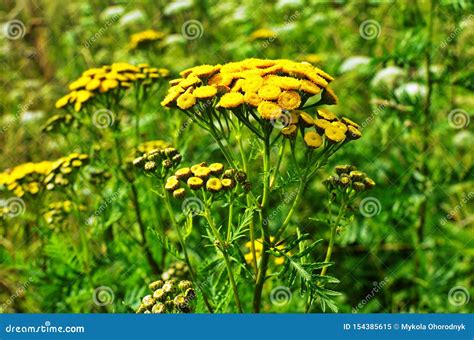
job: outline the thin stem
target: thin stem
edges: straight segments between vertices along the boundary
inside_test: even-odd
[[[171,205],[168,192],[164,189],[163,185],[160,185],[160,188],[162,188],[162,193],[163,199],[173,227],[174,227],[178,235],[179,241],[181,245],[187,266],[188,266],[191,277],[194,282],[198,282],[196,273],[191,263],[187,250],[184,238],[178,225],[174,214]],[[212,307],[206,294],[202,288],[201,290],[204,302],[210,313],[214,312]]]
[[[279,153],[278,158],[277,164],[273,173],[273,175],[270,181],[270,187],[272,188],[279,172],[279,170],[282,160],[285,150],[286,143],[286,139],[284,139],[281,145]]]
[[[270,229],[268,225],[268,216],[270,192],[270,138],[271,130],[267,131],[265,131],[264,145],[263,164],[264,179],[263,182],[263,194],[261,206],[261,219],[263,239],[262,252],[260,261],[260,265],[257,276],[253,304],[253,311],[257,314],[260,310],[260,306],[264,283],[266,278],[266,274],[269,258],[269,254],[268,252],[271,240],[270,235]]]
[[[220,250],[223,256],[227,270],[230,282],[233,292],[235,302],[239,313],[243,313],[243,309],[242,309],[238,291],[231,264],[223,239],[222,239],[218,230],[216,227],[212,218],[208,206],[205,209],[204,215],[208,223],[214,236],[219,243],[218,249]]]
[[[303,195],[304,190],[306,183],[305,176],[304,176],[300,179],[300,183],[298,189],[297,195],[283,223],[277,233],[275,237],[276,240],[278,241],[281,236],[284,232],[288,226],[294,213],[299,205]]]
[[[327,263],[330,261],[335,240],[337,227],[342,217],[345,207],[345,202],[344,198],[343,198],[339,212],[335,222],[331,227],[331,230],[330,239],[329,243],[324,262]],[[321,270],[320,276],[324,276],[326,274],[328,266],[324,266]]]
[[[228,217],[227,234],[226,238],[227,242],[230,242],[231,233],[232,229],[233,208],[233,200],[232,193],[231,193],[229,198],[229,202]]]
[[[251,181],[250,180],[250,174],[248,170],[247,159],[242,141],[242,133],[241,126],[238,122],[235,135],[238,142],[239,151],[241,156],[243,170],[247,175],[247,180]],[[255,225],[253,217],[253,210],[252,213],[252,217],[249,224],[249,230],[251,246],[252,259],[252,263],[254,270],[256,276],[258,272],[258,270],[255,243]],[[252,203],[249,194],[246,198],[247,203],[247,207],[250,207]]]

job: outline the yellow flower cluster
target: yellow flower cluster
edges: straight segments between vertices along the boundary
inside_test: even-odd
[[[44,187],[49,190],[54,189],[55,185],[65,186],[71,182],[66,178],[70,176],[81,166],[88,161],[88,156],[84,154],[73,153],[68,156],[59,159],[55,161],[44,161],[37,163],[28,162],[7,170],[0,174],[0,186],[5,186],[7,190],[11,191],[18,197],[22,197],[26,194],[37,195]]]
[[[261,239],[257,239],[254,244],[255,250],[256,259],[258,262],[260,258],[263,250],[263,240]],[[248,241],[245,245],[245,246],[248,250],[248,251],[244,256],[248,264],[251,264],[254,260],[253,254],[251,250],[251,241]],[[275,265],[283,265],[285,261],[285,259],[282,255],[282,257],[275,257],[274,260]],[[281,244],[276,247],[277,249],[282,250],[284,249],[284,245]],[[274,237],[271,237],[271,242],[274,242]]]
[[[143,170],[148,173],[161,174],[163,177],[163,172],[166,174],[168,170],[179,165],[182,159],[182,155],[174,147],[168,146],[166,142],[158,140],[156,141],[151,141],[138,146],[143,150],[149,150],[133,160],[132,162],[134,166]]]
[[[233,62],[222,65],[203,65],[184,70],[180,73],[181,77],[170,81],[170,87],[167,94],[161,104],[167,107],[176,106],[183,110],[188,110],[199,104],[199,102],[214,99],[217,107],[231,109],[244,105],[249,109],[256,109],[261,118],[268,120],[278,119],[282,114],[284,110],[296,110],[309,98],[322,92],[320,104],[333,104],[337,103],[337,98],[328,85],[333,79],[329,74],[307,63],[300,63],[289,60],[271,60],[251,58],[238,62]]]
[[[347,192],[353,191],[357,193],[369,190],[373,188],[376,184],[374,180],[369,177],[364,172],[358,171],[356,167],[352,165],[339,165],[335,167],[336,176],[331,176],[323,181],[329,191],[338,190],[338,191]]]
[[[151,29],[132,34],[130,38],[130,44],[129,42],[130,49],[135,49],[140,47],[145,44],[153,42],[159,40],[163,39],[165,37],[165,33]]]
[[[186,186],[191,190],[197,190],[203,188],[210,192],[215,193],[232,189],[236,187],[236,182],[241,183],[244,188],[248,185],[246,181],[247,176],[244,172],[233,169],[229,169],[225,170],[223,163],[213,163],[208,166],[206,162],[203,162],[189,167],[179,168],[174,174],[174,175],[168,178],[165,184],[165,189],[173,194],[174,198],[183,198],[186,194]],[[185,184],[185,188],[181,188],[181,184]]]
[[[73,207],[73,202],[69,200],[64,200],[66,201],[61,201],[53,202],[48,205],[48,211],[44,212],[43,216],[46,222],[50,226],[55,226],[61,223],[68,214],[72,211]],[[77,208],[82,211],[85,211],[85,207],[81,205]]]
[[[137,151],[142,154],[151,152],[153,150],[159,149],[157,150],[159,150],[171,147],[171,144],[165,141],[161,140],[150,140],[152,141],[147,141],[142,143],[137,147]]]
[[[36,195],[41,190],[44,177],[51,171],[53,164],[51,161],[44,161],[37,163],[30,162],[19,165],[11,169],[8,169],[2,173],[0,173],[0,186],[5,186],[7,190],[11,191],[18,197],[22,197],[27,193],[32,195]]]
[[[62,108],[73,104],[76,112],[80,111],[84,104],[96,95],[119,89],[127,89],[131,87],[134,82],[140,82],[144,85],[149,84],[160,78],[167,77],[170,72],[166,69],[151,68],[148,64],[140,64],[136,66],[123,62],[106,65],[100,68],[92,68],[83,72],[81,77],[69,84],[70,93],[59,99],[56,103],[56,108]]]
[[[42,128],[42,132],[50,132],[57,131],[62,125],[67,126],[74,122],[74,117],[70,114],[66,113],[68,114],[58,114],[54,115],[48,119]]]
[[[89,160],[89,156],[85,154],[73,153],[53,162],[52,167],[50,171],[46,176],[43,181],[44,185],[45,185],[47,190],[52,190],[58,186],[66,186],[71,183],[70,178],[77,173],[80,168],[87,164]]]
[[[276,38],[277,34],[277,33],[267,28],[260,28],[262,29],[258,29],[251,33],[250,38],[250,40],[263,40],[267,39]]]
[[[281,129],[282,135],[287,138],[295,138],[299,130],[298,125],[304,133],[303,137],[305,145],[309,148],[315,149],[324,144],[324,140],[328,141],[326,145],[343,142],[346,140],[354,140],[361,137],[360,126],[356,123],[345,117],[339,119],[336,114],[326,109],[321,108],[316,111],[316,117],[306,112],[298,110],[290,111],[286,120],[289,125]]]

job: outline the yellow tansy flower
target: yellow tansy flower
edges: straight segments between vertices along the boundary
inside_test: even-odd
[[[216,95],[217,94],[217,90],[216,87],[212,86],[202,86],[195,89],[194,90],[192,94],[197,98],[200,99],[210,98]]]
[[[225,93],[221,98],[218,105],[225,108],[233,108],[238,106],[244,103],[244,96],[240,93]]]
[[[185,94],[180,95],[178,99],[177,100],[177,106],[183,110],[186,110],[190,108],[194,105],[196,104],[196,99],[193,95],[188,93],[183,93]]]
[[[320,135],[315,131],[309,131],[305,133],[304,138],[305,143],[307,147],[314,149],[319,148],[322,144],[322,139]]]
[[[332,142],[338,143],[344,141],[346,136],[345,137],[345,132],[339,128],[334,126],[329,126],[331,127],[326,128],[324,134],[325,132],[326,137]]]
[[[262,118],[269,120],[274,120],[280,117],[282,112],[282,111],[281,107],[274,103],[266,101],[262,101],[259,105],[257,109],[257,110]]]
[[[293,91],[283,91],[278,98],[278,103],[281,108],[289,110],[297,109],[300,106],[301,102],[301,98],[299,94],[297,92]]]
[[[281,92],[281,90],[278,86],[272,85],[264,85],[258,90],[258,94],[262,99],[267,100],[277,100]]]

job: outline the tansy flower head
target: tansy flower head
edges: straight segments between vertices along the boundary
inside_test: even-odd
[[[187,184],[191,189],[196,190],[202,187],[203,185],[203,181],[201,178],[197,177],[191,177],[187,180]]]
[[[250,35],[250,39],[253,40],[263,40],[267,39],[274,38],[277,36],[277,33],[269,29],[265,28],[261,28],[256,30]]]
[[[335,126],[331,126],[327,128],[326,128],[324,133],[327,139],[332,142],[337,143],[344,141],[346,137],[345,135],[345,131],[344,131],[339,128]]]
[[[161,32],[154,30],[150,29],[144,31],[132,34],[130,38],[130,41],[129,45],[132,50],[140,47],[143,45],[163,39],[165,35],[163,32]]]
[[[314,149],[319,148],[322,144],[322,139],[320,135],[315,131],[309,131],[305,133],[304,138],[305,144],[306,144],[308,148]]]
[[[210,170],[213,175],[221,175],[223,171],[224,167],[222,163],[212,163],[209,167]]]
[[[337,120],[337,116],[332,112],[326,109],[322,109],[322,108],[317,110],[317,113],[319,117],[326,120],[331,121]]]
[[[179,181],[177,177],[176,176],[172,176],[168,178],[165,184],[165,189],[168,191],[172,192],[179,188]]]
[[[244,96],[240,93],[225,93],[221,98],[218,105],[224,108],[234,108],[244,103]]]
[[[307,127],[314,125],[314,120],[311,116],[311,115],[305,112],[301,112],[300,116],[299,117],[299,121],[301,122],[302,126]]]
[[[297,92],[293,91],[284,91],[279,95],[278,100],[278,105],[282,108],[287,110],[291,110],[295,109],[299,107],[301,103],[301,98],[299,94]]]
[[[211,98],[217,94],[217,88],[214,86],[203,86],[196,88],[193,92],[193,94],[196,98],[201,99]]]
[[[281,133],[284,137],[288,138],[292,138],[296,137],[298,129],[296,125],[290,125],[281,129]]]
[[[189,167],[185,167],[185,168],[178,169],[175,173],[175,176],[180,180],[186,180],[193,175],[191,170]]]
[[[196,104],[196,97],[189,93],[185,93],[181,95],[180,95],[177,100],[177,105],[180,109],[185,110],[190,108]]]
[[[225,178],[221,180],[221,182],[222,186],[226,189],[230,189],[234,188],[236,184],[234,180],[229,178]]]
[[[212,192],[219,192],[222,188],[222,184],[219,178],[211,178],[207,181],[206,186],[207,190],[208,190]]]
[[[180,188],[173,191],[173,197],[179,199],[183,198],[185,195],[185,190],[184,188]]]
[[[265,85],[261,87],[258,91],[258,96],[264,100],[277,100],[280,95],[281,91],[281,89],[277,86],[273,85],[269,84],[271,85]]]
[[[275,120],[279,118],[282,113],[282,110],[280,106],[271,102],[266,101],[262,101],[259,105],[257,110],[260,115],[263,119],[270,120]]]
[[[315,119],[314,121],[314,125],[317,131],[322,134],[324,133],[325,129],[331,126],[331,122],[328,121],[324,119]]]

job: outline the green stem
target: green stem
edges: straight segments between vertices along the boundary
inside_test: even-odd
[[[304,190],[306,183],[305,176],[304,176],[300,179],[300,183],[298,189],[297,195],[283,223],[277,233],[275,237],[276,240],[278,241],[281,236],[284,232],[288,226],[290,222],[293,215],[298,207],[303,195]]]
[[[331,258],[335,240],[336,232],[337,227],[342,217],[345,207],[345,203],[344,199],[343,199],[338,215],[335,222],[331,227],[331,230],[330,239],[329,243],[324,262],[326,263],[330,261]],[[326,274],[328,266],[324,266],[321,270],[320,276],[324,276]]]
[[[252,217],[249,224],[249,230],[251,246],[252,259],[252,263],[254,270],[256,276],[258,272],[257,258],[256,254],[255,241],[255,225],[253,217],[253,210],[252,213]],[[242,133],[240,124],[237,124],[236,135],[235,133],[238,143],[239,151],[241,156],[242,162],[243,171],[247,174],[247,180],[251,181],[250,180],[250,175],[248,170],[247,159],[244,151],[244,147],[242,141],[242,137],[241,133]],[[249,195],[247,195],[246,198],[247,203],[247,207],[250,207],[252,203]]]
[[[243,313],[236,283],[232,269],[231,263],[223,239],[222,239],[218,230],[216,227],[212,218],[208,207],[206,207],[204,215],[209,225],[214,236],[219,243],[218,249],[220,250],[223,256],[232,288],[235,302],[239,313]]]
[[[230,242],[231,233],[232,227],[233,209],[233,198],[231,193],[230,198],[230,200],[228,214],[228,221],[227,230],[227,234],[226,238],[227,242]]]
[[[278,157],[277,166],[276,164],[275,170],[272,177],[270,181],[270,187],[273,187],[275,181],[277,177],[284,153],[286,144],[286,139],[284,139],[281,145]]]
[[[268,225],[269,197],[270,199],[270,138],[271,130],[269,131],[265,131],[264,145],[263,164],[264,179],[263,184],[263,194],[261,206],[261,219],[263,239],[262,252],[260,261],[260,265],[257,276],[254,294],[253,307],[253,311],[257,314],[260,310],[261,300],[269,259],[269,254],[268,252],[271,240],[270,235],[270,229]]]
[[[184,258],[185,256],[185,261],[189,269],[190,274],[193,281],[197,283],[198,282],[197,275],[191,263],[187,250],[184,238],[178,225],[173,212],[170,201],[168,192],[164,188],[161,184],[163,198],[168,213],[173,227],[174,227],[178,235],[179,241],[183,250]],[[202,288],[201,290],[204,302],[206,306],[210,313],[214,312],[212,307],[206,294]]]

